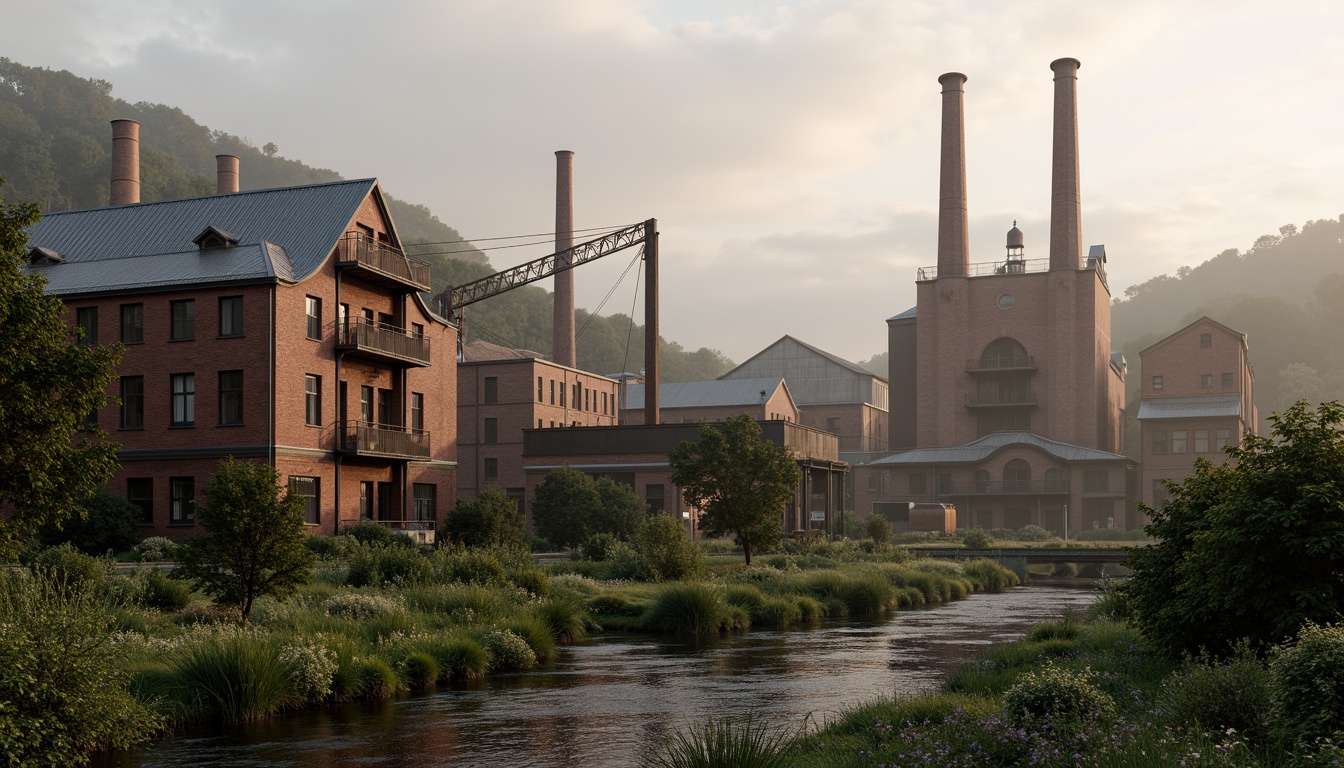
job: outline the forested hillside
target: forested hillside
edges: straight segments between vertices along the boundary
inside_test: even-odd
[[[141,122],[141,198],[146,202],[214,193],[215,154],[232,154],[241,158],[241,189],[265,189],[341,179],[335,171],[313,167],[282,155],[271,142],[259,148],[246,139],[201,125],[176,107],[142,102],[134,104],[113,97],[111,82],[82,78],[69,72],[27,67],[0,57],[0,175],[4,180],[3,198],[37,203],[44,212],[104,206],[108,201],[112,119],[128,118]],[[549,353],[551,343],[551,293],[534,285],[471,306],[466,336]],[[423,257],[433,265],[434,291],[494,272],[486,256],[424,206],[400,201],[388,195],[391,212],[408,251],[415,253],[415,244],[452,244],[452,257],[439,253]],[[590,318],[580,310],[576,328],[587,328],[577,341],[579,367],[602,373],[642,367],[643,336],[637,325],[631,339],[627,366],[626,340],[630,319],[624,315]],[[703,348],[692,352],[664,339],[661,347],[664,380],[679,381],[714,378],[733,366],[719,351]]]

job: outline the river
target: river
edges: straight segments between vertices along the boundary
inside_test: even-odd
[[[848,707],[894,692],[913,694],[935,690],[949,671],[987,646],[1017,639],[1033,624],[1057,619],[1069,610],[1080,616],[1097,595],[1092,589],[1028,586],[993,595],[979,595],[932,609],[900,612],[879,621],[834,621],[809,629],[752,632],[699,640],[604,634],[585,644],[561,648],[552,665],[527,673],[498,676],[472,686],[449,687],[388,702],[362,702],[287,715],[243,728],[202,727],[100,762],[106,766],[270,767],[331,768],[355,764],[395,768],[429,766],[526,766],[540,768],[603,768],[635,765],[672,730],[708,717],[748,715],[798,728],[819,725]]]

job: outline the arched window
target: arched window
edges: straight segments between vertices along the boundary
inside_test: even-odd
[[[993,342],[986,347],[981,358],[981,368],[1022,368],[1030,366],[1030,359],[1024,347],[1018,342],[1011,338],[1004,337]]]
[[[1067,490],[1064,483],[1060,470],[1052,468],[1046,471],[1044,480],[1046,492],[1062,492]]]
[[[992,489],[992,482],[990,474],[987,470],[982,469],[975,472],[975,491],[978,493],[989,493]]]
[[[1025,460],[1015,459],[1006,463],[1004,471],[1004,478],[1005,492],[1029,492],[1031,488],[1031,469]]]

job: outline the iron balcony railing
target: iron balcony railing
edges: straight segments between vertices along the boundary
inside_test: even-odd
[[[406,255],[399,249],[375,240],[360,232],[347,232],[341,239],[338,249],[338,265],[345,267],[359,267],[387,279],[411,286],[422,291],[430,291],[430,264]]]
[[[403,361],[423,365],[430,365],[430,340],[423,335],[382,323],[375,323],[361,316],[337,324],[337,345],[342,348],[382,357],[390,357]]]
[[[357,455],[412,459],[428,459],[431,453],[430,433],[422,430],[413,430],[397,426],[373,424],[361,421],[339,422],[340,450]]]
[[[967,397],[967,407],[1021,407],[1026,406],[1033,407],[1037,404],[1036,393],[1028,391],[1009,391],[1003,392],[972,395]]]
[[[418,520],[377,520],[369,518],[342,518],[340,522],[342,528],[363,524],[371,524],[381,526],[393,531],[413,531],[434,530],[436,526],[436,521],[432,519]]]
[[[1037,367],[1032,356],[1006,355],[1008,356],[990,356],[966,360],[966,372],[1002,371],[1015,370],[1036,370]]]
[[[996,275],[1033,273],[1049,271],[1050,265],[1048,257],[1041,259],[982,262],[969,264],[966,276],[973,277]],[[929,281],[939,278],[937,265],[926,267],[917,268],[917,281]]]
[[[981,481],[960,481],[937,483],[935,490],[938,496],[992,495],[1037,494],[1068,494],[1070,489],[1068,480],[1046,481],[1014,480],[985,480]]]

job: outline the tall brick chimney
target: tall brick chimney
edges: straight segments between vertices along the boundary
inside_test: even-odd
[[[1050,64],[1055,77],[1053,132],[1051,213],[1049,256],[1051,270],[1065,269],[1076,270],[1081,267],[1081,213],[1076,92],[1077,72],[1081,62],[1072,58],[1060,58]]]
[[[943,87],[939,213],[938,234],[938,277],[955,276],[967,276],[969,269],[967,207],[963,102],[965,75],[953,72],[939,76],[938,81]]]
[[[573,271],[568,268],[556,272],[554,279],[553,344],[552,358],[555,363],[570,367],[576,367],[575,343]],[[572,169],[573,151],[562,150],[555,153],[557,159],[556,196],[555,252],[559,253],[573,246]],[[567,259],[556,267],[568,265]]]
[[[217,194],[235,193],[239,191],[239,158],[233,155],[221,154],[216,156],[217,164]]]
[[[140,202],[140,165],[139,136],[140,124],[136,121],[127,119],[111,120],[112,132],[112,141],[110,205],[134,204]]]

